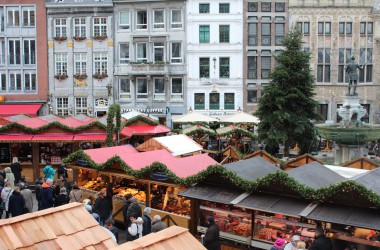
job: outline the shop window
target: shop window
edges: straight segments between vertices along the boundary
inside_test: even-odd
[[[233,93],[225,93],[224,96],[224,109],[227,110],[234,110],[235,108],[235,94]]]
[[[199,43],[209,43],[210,41],[210,26],[208,25],[200,25],[199,28]]]
[[[195,93],[194,96],[194,109],[197,110],[204,110],[205,108],[205,94],[203,93]]]
[[[220,3],[219,6],[219,13],[230,13],[230,4],[228,3]]]
[[[229,43],[230,41],[230,26],[228,25],[219,25],[219,42],[222,43]]]
[[[165,28],[165,14],[164,10],[154,10],[153,13],[153,28],[156,29],[161,29]]]
[[[210,13],[210,4],[206,3],[203,3],[199,4],[199,13]]]
[[[165,99],[165,79],[163,78],[155,78],[154,81],[154,94],[153,99],[157,101],[164,101]]]
[[[142,11],[137,11],[136,16],[136,29],[147,29],[147,11],[145,10],[140,10]]]
[[[130,80],[126,78],[120,78],[119,81],[119,98],[122,99],[130,99],[131,97],[131,91]]]
[[[218,93],[210,93],[209,100],[210,100],[209,105],[210,106],[209,109],[212,110],[219,110],[220,108],[220,94]]]
[[[105,17],[94,17],[93,22],[93,35],[96,36],[106,36],[107,34],[107,18]]]
[[[177,9],[178,10],[171,10],[171,28],[182,28],[183,24],[182,17],[182,11]]]
[[[120,11],[119,14],[119,29],[130,29],[130,12],[128,11]]]
[[[257,38],[258,32],[258,24],[256,23],[249,23],[248,26],[248,45],[251,46],[256,46],[258,43],[258,36]]]
[[[74,18],[74,22],[73,20],[74,26],[74,37],[86,37],[86,18]]]
[[[67,20],[64,18],[56,18],[54,21],[55,37],[67,37]]]

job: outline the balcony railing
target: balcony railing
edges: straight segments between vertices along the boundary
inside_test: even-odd
[[[117,70],[119,74],[122,73],[126,73],[130,75],[138,75],[159,73],[160,74],[182,73],[185,73],[186,69],[185,65],[173,64],[151,64],[147,63],[135,64],[132,63],[127,65],[118,67]]]

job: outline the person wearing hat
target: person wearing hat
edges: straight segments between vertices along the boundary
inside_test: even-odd
[[[293,236],[290,242],[286,244],[285,248],[283,249],[286,250],[296,250],[297,248],[297,244],[299,240],[300,242],[300,236],[296,235],[293,235]]]
[[[109,218],[110,212],[110,207],[108,203],[108,200],[104,197],[106,197],[106,192],[105,190],[101,190],[98,194],[98,196],[95,202],[94,207],[94,211],[99,215],[100,219],[100,225],[102,226],[104,225],[106,220]]]
[[[212,216],[208,216],[207,219],[208,228],[203,239],[203,243],[207,250],[220,250],[221,248],[219,241],[219,229],[218,225],[215,224],[214,217]]]
[[[131,203],[129,207],[128,206],[127,214],[127,218],[130,218],[130,215],[134,213],[138,216],[136,217],[142,217],[142,210],[136,198],[134,197],[133,197],[129,200],[131,200]]]
[[[283,238],[277,238],[277,239],[274,244],[270,250],[283,250],[286,242]]]
[[[150,216],[151,212],[151,208],[149,207],[145,207],[144,210],[144,214],[142,218],[143,220],[143,229],[142,233],[144,237],[146,235],[152,232],[151,231],[152,224]]]
[[[53,180],[51,179],[47,179],[45,183],[42,184],[42,187],[40,191],[41,206],[41,210],[53,207],[54,203],[53,189],[52,188]]]

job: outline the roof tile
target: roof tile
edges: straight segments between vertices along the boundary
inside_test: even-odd
[[[7,246],[9,246],[10,249],[14,249],[19,248],[23,246],[22,243],[17,236],[16,232],[14,231],[12,226],[10,225],[5,225],[1,228],[0,229],[0,234],[2,237]]]

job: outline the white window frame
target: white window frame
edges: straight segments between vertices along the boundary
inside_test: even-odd
[[[5,65],[6,63],[6,51],[5,40],[0,40],[0,65]]]
[[[153,29],[165,29],[165,10],[163,9],[155,9],[157,10],[153,10]],[[156,13],[158,12],[162,12],[163,19],[162,22],[157,22],[156,24]]]
[[[153,96],[153,100],[158,101],[165,101],[165,91],[166,93],[165,84],[165,78],[159,77],[161,78],[154,78],[153,81],[153,92],[154,92]],[[163,88],[163,93],[159,92],[156,92],[156,84],[156,80],[158,81],[162,81],[164,89]],[[157,83],[161,83],[159,82],[157,82]]]
[[[0,91],[7,91],[7,76],[6,72],[0,72]]]
[[[22,77],[21,72],[10,72],[9,75],[9,91],[15,92],[16,91],[21,91],[22,89]]]
[[[8,8],[7,11],[7,27],[19,27],[20,25],[21,18],[20,15],[20,9],[18,8]],[[12,13],[12,15],[10,18],[10,13]],[[18,16],[18,19],[15,17]]]
[[[93,20],[93,36],[102,36],[107,35],[107,17],[94,17]]]
[[[171,63],[179,63],[177,64],[183,63],[183,55],[182,46],[182,42],[171,42],[170,45],[170,52],[171,50],[170,56],[171,58],[170,59]],[[179,44],[180,47],[178,53],[179,51],[179,57],[174,56],[173,53],[174,52],[173,49],[173,44]]]
[[[88,111],[87,109],[88,107],[88,101],[87,97],[76,97],[75,100],[75,115],[83,114],[87,115]]]
[[[27,91],[36,91],[37,85],[37,79],[36,72],[24,72],[24,90]],[[27,80],[29,77],[29,84],[27,84]]]
[[[65,53],[56,53],[55,56],[55,74],[58,75],[67,75],[67,54]]]
[[[94,74],[108,74],[108,53],[106,52],[95,52],[93,56]]]
[[[140,30],[144,30],[148,29],[148,11],[146,10],[136,10],[136,29]],[[138,23],[139,21],[139,13],[141,12],[145,12],[146,18],[146,23]]]
[[[35,39],[24,39],[23,42],[23,46],[24,62],[23,60],[24,65],[35,65],[36,63],[36,43]],[[34,44],[34,51],[31,50],[32,44],[33,42]],[[26,51],[26,48],[29,48],[29,51]],[[26,60],[27,58],[29,63],[26,62]]]
[[[120,43],[119,46],[119,64],[128,64],[130,60],[130,56],[129,43]],[[125,56],[122,56],[122,55],[124,51],[125,51]],[[125,50],[123,48],[125,45]]]
[[[148,58],[148,44],[146,43],[136,43],[136,61],[139,62],[147,62]],[[139,57],[139,46],[143,46],[144,45],[145,47],[145,53],[146,53],[145,57]]]
[[[183,13],[181,9],[171,9],[170,15],[170,19],[171,23],[170,25],[171,29],[182,29],[183,27]],[[179,11],[181,15],[181,20],[182,21],[178,22],[173,21],[173,12],[175,11]]]
[[[74,32],[74,37],[86,37],[86,18],[84,17],[78,17],[73,19]]]
[[[5,18],[5,14],[4,12],[0,12],[0,32],[4,32],[6,24]]]
[[[82,74],[80,75],[87,74],[87,68],[86,70],[87,65],[87,53],[74,53],[74,74]]]
[[[35,25],[35,12],[34,8],[30,7],[22,7],[22,23],[23,27],[34,27]],[[25,16],[27,21],[25,24]]]
[[[161,62],[161,63],[165,62],[165,43],[163,42],[154,42],[153,45],[153,61],[155,62]],[[156,49],[162,50],[162,60],[158,60],[156,61]],[[159,43],[162,43],[162,45],[159,45]]]
[[[126,78],[119,78],[119,99],[131,99],[132,95],[131,97],[131,84],[130,79]],[[124,92],[122,89],[122,85],[124,84],[129,85],[129,92]],[[123,82],[124,81],[126,82]]]
[[[68,97],[62,97],[60,98],[56,98],[56,107],[57,115],[62,116],[68,116],[69,112],[68,101]]]
[[[55,18],[54,21],[54,31],[55,37],[67,37],[67,19],[65,18]]]
[[[130,29],[130,12],[129,10],[127,11],[120,11],[119,14],[119,29],[123,30],[126,29]],[[126,14],[127,16],[127,23],[123,23],[122,20],[122,13]]]
[[[183,78],[180,77],[176,78],[178,77],[175,77],[171,78],[171,84],[170,82],[171,92],[171,100],[175,101],[182,100],[183,100],[183,87],[184,89],[183,82]],[[181,93],[173,93],[173,80],[176,79],[181,79],[181,84],[182,86]]]
[[[9,39],[8,42],[8,46],[9,64],[12,65],[21,65],[21,55],[22,51],[21,44],[22,44],[20,39]],[[13,42],[13,46],[10,45],[10,42]],[[18,42],[18,47],[17,45]],[[17,52],[18,49],[18,54]],[[12,62],[13,60],[13,64]],[[14,53],[11,53],[12,52]]]
[[[148,98],[148,91],[149,93],[148,89],[149,87],[148,83],[148,79],[146,78],[136,78],[136,100],[147,100]],[[146,83],[146,92],[139,92],[139,87],[140,83]]]

